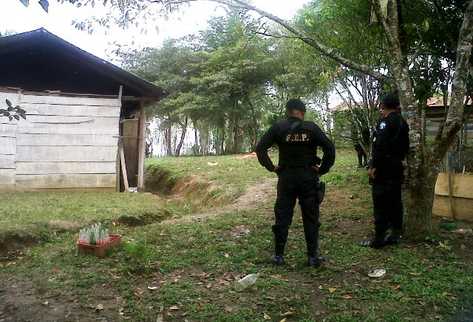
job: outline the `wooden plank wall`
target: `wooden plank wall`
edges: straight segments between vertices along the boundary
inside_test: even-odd
[[[453,174],[452,195],[452,201],[449,197],[449,192],[448,175],[445,173],[440,173],[438,177],[435,189],[435,196],[433,214],[440,217],[453,218],[451,203],[453,203],[453,209],[455,213],[456,219],[469,221],[473,221],[473,211],[471,210],[473,207],[473,192],[471,188],[473,185],[473,175],[467,174]]]
[[[0,190],[13,190],[15,187],[15,176],[16,172],[15,167],[16,143],[17,120],[9,121],[9,118],[2,117],[0,119]],[[4,109],[7,108],[6,99],[10,100],[15,105],[17,104],[19,98],[18,94],[6,93],[0,95],[0,108]]]
[[[17,190],[62,189],[106,189],[114,190],[116,186],[116,159],[119,131],[120,103],[119,99],[56,96],[22,95],[16,94],[16,100],[27,113],[27,119],[15,123],[15,135],[9,145],[12,150],[6,151],[8,156],[14,155],[14,183]],[[0,93],[0,98],[5,97],[4,93]],[[0,177],[1,183],[5,181]],[[9,133],[5,131],[0,133]]]

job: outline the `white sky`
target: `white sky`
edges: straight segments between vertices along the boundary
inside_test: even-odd
[[[107,30],[98,28],[93,34],[78,30],[72,25],[72,21],[84,19],[96,15],[97,10],[89,7],[79,9],[69,4],[58,4],[56,0],[50,0],[49,13],[45,13],[37,3],[37,0],[30,0],[30,6],[27,8],[22,5],[19,0],[0,0],[0,32],[23,32],[32,30],[42,27],[85,50],[107,60],[114,60],[111,52],[115,47],[114,42],[131,48],[156,47],[161,45],[165,39],[181,37],[204,29],[210,17],[224,14],[222,7],[208,1],[197,2],[179,12],[173,14],[168,20],[158,16],[157,25],[159,32],[156,31],[156,26],[150,26],[147,34],[142,34],[136,29],[130,29],[124,30],[117,27]],[[253,0],[253,4],[262,9],[285,19],[290,19],[306,4],[311,0]],[[329,104],[334,107],[340,103],[339,97],[332,93]]]
[[[176,38],[204,29],[207,21],[211,16],[220,15],[224,11],[214,3],[204,1],[195,3],[181,12],[174,14],[169,20],[159,17],[157,24],[159,32],[156,32],[155,27],[151,27],[147,34],[142,34],[136,29],[123,30],[118,28],[113,28],[107,31],[100,29],[91,34],[75,29],[72,23],[74,19],[78,20],[93,16],[97,9],[87,8],[78,9],[69,4],[59,4],[54,0],[50,0],[49,13],[45,13],[38,4],[36,0],[31,0],[28,8],[24,7],[19,0],[0,0],[0,32],[24,32],[42,27],[87,51],[92,53],[102,58],[109,58],[110,50],[114,49],[114,42],[134,48],[141,48],[147,46],[160,46],[165,39]],[[258,7],[286,19],[289,19],[310,0],[254,0],[253,3]]]

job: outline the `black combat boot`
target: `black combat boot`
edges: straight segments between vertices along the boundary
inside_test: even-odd
[[[318,268],[320,267],[322,263],[322,259],[318,256],[309,256],[308,261],[308,266],[316,268]]]
[[[279,266],[284,264],[284,256],[283,258],[286,243],[287,239],[287,231],[276,225],[275,224],[272,228],[274,233],[275,254],[273,258],[273,262],[274,264]]]
[[[285,264],[284,257],[281,255],[275,255],[273,258],[273,264],[277,266],[281,266]]]
[[[400,244],[401,239],[402,235],[402,231],[401,230],[393,229],[390,235],[387,236],[385,240],[385,244],[388,245],[396,245]]]
[[[380,249],[386,246],[387,244],[386,240],[384,236],[382,238],[380,234],[376,234],[376,236],[372,239],[366,240],[362,240],[364,241],[360,242],[360,246],[365,247],[369,247],[375,249]]]

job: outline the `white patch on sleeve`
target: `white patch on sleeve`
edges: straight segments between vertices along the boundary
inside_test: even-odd
[[[386,128],[387,124],[385,122],[381,122],[379,126],[380,130],[384,130]]]

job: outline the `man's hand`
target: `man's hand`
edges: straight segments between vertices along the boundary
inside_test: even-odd
[[[368,170],[368,174],[369,178],[374,179],[375,179],[376,175],[376,168],[369,168]]]
[[[320,171],[320,166],[316,165],[311,167],[313,168],[312,169],[318,174]]]
[[[275,172],[276,174],[280,174],[279,173],[281,169],[281,168],[278,164],[276,167],[275,165],[273,172]]]

